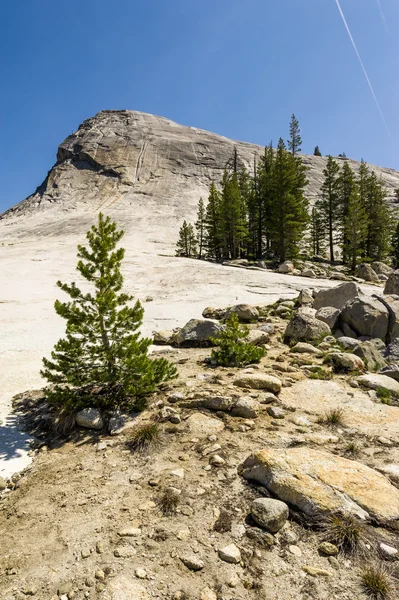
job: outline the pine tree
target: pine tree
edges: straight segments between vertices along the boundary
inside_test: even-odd
[[[318,156],[321,157],[322,155],[318,145],[317,144],[314,150],[314,156]]]
[[[365,209],[368,217],[366,243],[365,246],[365,253],[366,257],[372,260],[384,260],[389,253],[391,248],[390,244],[394,227],[392,213],[388,203],[386,191],[381,181],[380,182],[373,171],[369,176],[366,184],[365,203]]]
[[[213,258],[217,261],[221,261],[221,200],[220,195],[216,188],[215,184],[212,182],[210,187],[210,191],[206,208],[204,226],[205,229],[204,244],[208,258]]]
[[[227,318],[225,329],[217,338],[213,338],[212,342],[219,347],[212,351],[211,357],[217,364],[228,367],[241,367],[250,364],[259,362],[266,354],[265,348],[255,346],[247,342],[249,332],[249,327],[245,326],[241,326],[237,314],[233,313]]]
[[[299,123],[294,114],[293,114],[291,118],[290,126],[289,131],[290,136],[288,142],[288,148],[292,155],[294,156],[301,151],[301,146],[302,142],[300,130]]]
[[[274,193],[274,181],[275,153],[271,142],[265,149],[264,153],[259,162],[257,175],[258,192],[256,218],[257,220],[257,235],[258,257],[262,258],[263,240],[264,239],[267,251],[271,248],[272,228],[271,218],[272,212]]]
[[[195,234],[193,225],[184,221],[179,231],[179,238],[176,247],[176,255],[178,256],[190,258],[197,257],[197,240]]]
[[[308,202],[305,197],[304,190],[307,183],[304,167],[300,158],[287,151],[283,140],[280,137],[274,163],[271,214],[270,219],[272,243],[280,262],[284,262],[287,258],[294,258],[299,252],[299,244],[302,238],[309,219],[308,212]]]
[[[206,213],[203,199],[201,197],[198,204],[197,220],[195,226],[197,233],[197,239],[199,248],[198,259],[202,259],[204,245],[205,229],[205,223]]]
[[[319,204],[320,208],[320,212],[324,221],[328,238],[330,257],[331,262],[335,262],[334,249],[336,235],[334,235],[342,229],[342,208],[339,190],[339,167],[336,161],[330,156],[328,156],[327,164],[323,171],[324,177],[324,181],[321,188],[321,198]]]
[[[143,407],[143,398],[149,393],[154,391],[160,383],[176,376],[176,368],[164,359],[151,360],[148,356],[148,349],[151,343],[151,339],[141,338],[138,331],[142,323],[144,311],[138,300],[131,308],[128,303],[134,298],[122,292],[123,278],[120,269],[125,249],[116,247],[123,235],[123,231],[118,231],[115,223],[100,213],[97,224],[87,232],[88,247],[79,245],[77,270],[94,290],[82,292],[75,283],[69,284],[57,282],[58,287],[71,297],[67,302],[55,301],[56,313],[66,320],[66,337],[57,342],[51,354],[51,360],[43,358],[44,369],[40,373],[53,385],[46,390],[48,400],[69,411],[91,406],[106,408],[124,407],[129,409]]]
[[[398,269],[399,267],[399,221],[396,226],[394,234],[392,239],[393,259],[393,265],[392,265],[394,269]]]
[[[346,213],[344,220],[344,241],[345,239],[344,253],[350,266],[352,273],[354,273],[356,268],[357,260],[361,253],[362,246],[367,234],[367,215],[361,201],[357,185],[355,184],[352,189],[352,191],[348,201]]]
[[[220,221],[223,257],[226,259],[235,259],[239,257],[241,253],[241,249],[247,236],[247,228],[245,214],[245,204],[243,200],[237,173],[235,172],[230,176],[226,169],[223,176],[221,196],[220,209]]]
[[[325,230],[323,220],[321,216],[320,211],[318,207],[318,202],[312,209],[311,215],[310,226],[310,238],[312,251],[313,255],[320,255],[324,252],[325,248],[324,244],[325,236]]]
[[[345,220],[348,214],[349,206],[354,189],[356,186],[356,179],[353,171],[347,162],[344,162],[338,179],[339,193],[340,198],[339,203],[341,207],[343,223],[344,224],[342,237],[343,257],[343,261],[346,265],[350,259],[346,256],[346,251],[349,245],[346,235],[347,228],[345,226]]]

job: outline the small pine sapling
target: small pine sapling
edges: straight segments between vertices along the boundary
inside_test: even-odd
[[[227,318],[225,330],[217,338],[213,338],[212,342],[219,346],[212,353],[211,358],[222,366],[241,367],[251,363],[257,363],[265,356],[266,352],[265,348],[255,346],[247,342],[249,331],[248,326],[241,326],[237,315],[233,313]]]

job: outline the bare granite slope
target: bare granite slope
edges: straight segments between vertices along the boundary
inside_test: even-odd
[[[92,214],[100,209],[112,211],[117,208],[119,218],[128,229],[132,220],[147,220],[150,216],[152,226],[163,223],[174,237],[177,223],[184,218],[193,218],[200,195],[206,197],[211,181],[219,181],[223,170],[231,159],[234,146],[238,148],[239,156],[248,169],[252,168],[254,157],[262,155],[263,148],[252,144],[239,142],[196,128],[179,125],[165,118],[134,111],[108,111],[101,112],[86,121],[59,146],[56,162],[43,183],[32,195],[4,213],[0,219],[5,219],[15,234],[18,230],[22,235],[30,230],[36,235],[38,224],[43,222],[37,214],[55,206],[58,210],[46,213],[45,221],[48,225],[68,221],[79,212]],[[304,155],[303,159],[308,169],[309,184],[308,195],[311,200],[317,197],[321,185],[326,158]],[[399,172],[379,167],[371,167],[385,183],[391,198],[399,186]],[[85,218],[73,224],[74,231],[82,221],[82,230],[86,225]],[[360,163],[348,159],[355,172]],[[39,232],[44,235],[47,229],[40,226]],[[14,219],[21,216],[25,217],[22,223]],[[57,227],[50,232],[57,233]],[[59,234],[66,230],[61,228]]]

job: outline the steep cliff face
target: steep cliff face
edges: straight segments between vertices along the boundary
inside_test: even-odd
[[[143,218],[146,212],[152,212],[155,219],[160,218],[174,227],[177,220],[194,217],[199,196],[207,197],[210,181],[219,181],[223,170],[231,158],[235,144],[244,164],[251,170],[255,156],[259,156],[264,151],[262,147],[246,143],[234,141],[218,135],[191,127],[182,126],[164,118],[134,111],[102,111],[85,122],[59,146],[56,163],[41,186],[32,195],[4,213],[1,218],[9,220],[19,216],[26,216],[25,227],[29,228],[31,216],[52,207],[60,208],[65,217],[73,217],[75,212],[92,214],[100,209],[112,212],[117,209],[119,218],[128,223],[135,217]],[[322,173],[326,158],[303,155],[303,159],[308,169],[309,186],[307,192],[310,199],[316,199],[323,177]],[[399,185],[399,172],[389,169],[373,167],[378,176],[382,178],[392,198]],[[47,219],[60,218],[60,210],[47,212]],[[350,165],[357,171],[359,163],[349,160]]]

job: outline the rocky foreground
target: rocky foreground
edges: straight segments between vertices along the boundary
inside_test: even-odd
[[[10,600],[32,597],[67,600],[71,598],[232,600],[285,598],[289,600],[334,598],[352,600],[366,597],[362,577],[366,565],[388,565],[392,599],[395,595],[399,541],[399,394],[396,316],[396,297],[388,294],[373,298],[363,295],[354,281],[317,293],[304,289],[296,300],[283,300],[271,306],[236,305],[233,309],[242,321],[251,323],[248,343],[265,345],[268,352],[260,364],[241,369],[218,367],[210,362],[209,337],[222,328],[227,310],[207,308],[203,319],[192,320],[183,327],[160,335],[155,352],[165,354],[178,366],[180,377],[151,398],[149,408],[139,415],[100,414],[93,409],[79,413],[70,434],[49,432],[46,408],[40,392],[21,394],[13,402],[26,429],[41,436],[32,451],[36,459],[27,471],[2,482],[0,529],[1,540],[0,579],[1,597]],[[350,550],[328,525],[334,515],[355,519],[360,528],[358,547]],[[155,442],[141,451],[135,444],[139,425],[156,426]],[[396,283],[395,272],[385,285]]]

